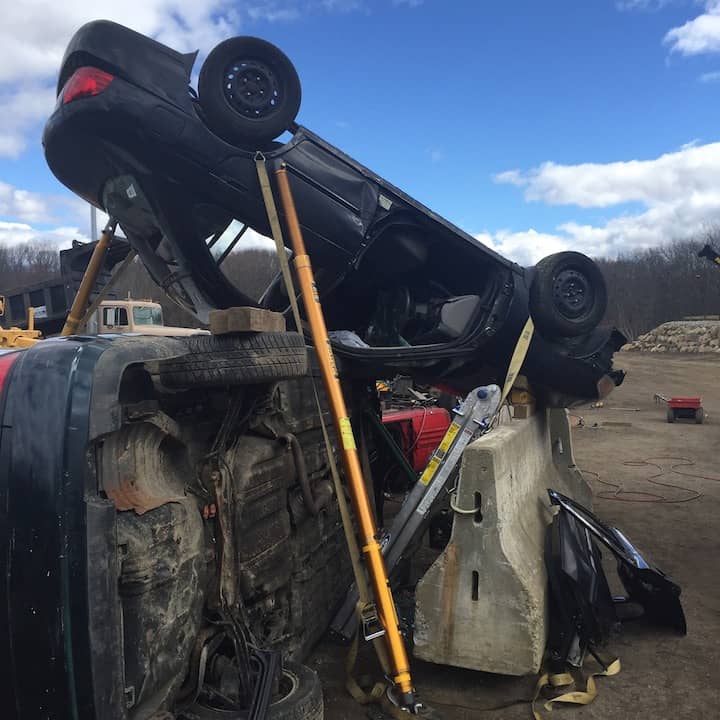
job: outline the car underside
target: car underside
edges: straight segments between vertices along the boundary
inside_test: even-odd
[[[259,182],[257,163],[263,163],[271,175],[282,167],[288,172],[300,222],[337,352],[347,358],[349,371],[370,378],[401,372],[466,391],[482,382],[498,382],[505,372],[516,341],[530,313],[537,329],[523,370],[547,401],[558,406],[600,396],[622,381],[622,373],[612,368],[612,355],[625,341],[617,330],[600,326],[607,300],[604,281],[594,262],[576,251],[556,254],[527,269],[508,261],[293,120],[299,106],[299,82],[290,62],[277,48],[255,38],[236,38],[220,44],[202,65],[198,97],[188,87],[195,56],[181,54],[116,24],[98,20],[79,29],[68,47],[58,82],[58,106],[46,125],[43,142],[50,168],[67,187],[115,217],[157,284],[205,324],[212,309],[255,304],[289,314],[288,295],[279,275],[258,301],[243,291],[242,284],[222,271],[226,258],[241,247],[247,227],[267,236],[271,230]],[[272,105],[262,105],[261,80],[274,90]],[[236,85],[249,79],[254,91],[240,94]],[[284,128],[293,134],[285,143],[272,140]],[[257,53],[257,58],[238,59],[243,53]]]
[[[270,718],[321,718],[322,704],[317,678],[300,664],[328,625],[351,580],[350,567],[303,346],[296,343],[283,369],[250,367],[236,371],[235,387],[213,386],[210,372],[190,383],[182,379],[188,355],[181,339],[118,336],[110,339],[47,340],[28,350],[0,356],[8,368],[1,399],[0,473],[2,569],[0,636],[9,653],[9,673],[3,673],[4,718],[152,718],[161,710],[189,720],[250,707],[264,653],[279,651],[285,662],[280,701],[271,706]]]

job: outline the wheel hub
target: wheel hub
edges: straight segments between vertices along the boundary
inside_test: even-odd
[[[593,299],[593,290],[587,278],[581,273],[573,269],[563,269],[556,275],[553,285],[553,299],[557,308],[565,317],[576,318],[586,313],[592,305]]]
[[[280,102],[281,86],[277,77],[271,67],[264,63],[256,60],[239,60],[230,64],[224,74],[224,94],[231,106],[244,117],[255,119],[262,119],[266,118],[275,112]]]

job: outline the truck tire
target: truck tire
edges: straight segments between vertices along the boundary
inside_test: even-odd
[[[305,375],[307,371],[307,355],[303,336],[290,332],[264,332],[259,333],[236,335],[200,335],[188,337],[185,343],[189,350],[186,354],[160,362],[160,379],[165,386],[173,388],[208,387],[266,383]]]
[[[578,252],[567,251],[551,255],[538,262],[535,269],[535,275],[530,290],[530,308],[531,314],[540,332],[549,336],[576,337],[592,330],[599,324],[603,317],[607,306],[607,293],[605,281],[599,268],[590,258]]]
[[[316,673],[306,666],[290,661],[284,661],[283,666],[283,676],[280,682],[280,692],[278,697],[274,699],[269,708],[267,720],[324,720],[324,709],[321,683]],[[246,720],[247,712],[218,711],[197,705],[193,705],[187,716],[199,720]]]

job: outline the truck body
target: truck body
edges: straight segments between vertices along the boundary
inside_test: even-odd
[[[123,300],[102,301],[97,309],[88,320],[85,331],[90,334],[136,333],[147,335],[164,336],[182,336],[198,334],[207,334],[207,330],[170,326],[164,326],[162,308],[160,304],[149,300],[128,299]]]

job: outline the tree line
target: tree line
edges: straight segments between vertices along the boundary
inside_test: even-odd
[[[713,230],[697,240],[682,240],[658,247],[633,252],[613,260],[603,259],[596,260],[606,280],[608,295],[608,306],[605,321],[615,326],[631,340],[665,322],[691,316],[720,315],[720,268],[697,254],[707,242],[717,249],[720,244],[720,230]]]
[[[720,247],[720,228],[694,240],[677,241],[659,247],[631,252],[614,259],[598,259],[598,264],[606,280],[608,291],[608,306],[605,322],[616,326],[631,340],[664,322],[690,316],[720,314],[720,269],[697,255],[705,243]],[[11,246],[0,244],[0,294],[6,295],[14,288],[60,276],[59,253],[52,246],[34,243],[24,243]],[[279,269],[275,254],[259,248],[248,248],[231,254],[222,265],[225,275],[249,296],[258,299]],[[136,260],[116,286],[114,296],[156,300],[163,306],[165,321],[168,325],[192,326],[197,324],[194,318],[168,298],[151,279],[140,262]]]

